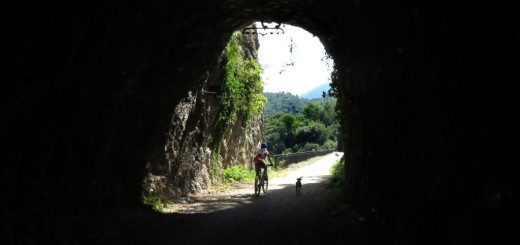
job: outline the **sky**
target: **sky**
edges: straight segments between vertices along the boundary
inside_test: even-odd
[[[281,28],[284,30],[284,34],[275,34],[259,35],[260,46],[258,50],[258,60],[264,71],[262,77],[264,81],[264,92],[290,92],[291,94],[300,96],[312,89],[321,85],[330,83],[330,76],[333,61],[328,61],[329,69],[326,61],[322,61],[325,56],[325,51],[321,43],[318,38],[301,28],[282,24]],[[277,23],[263,23],[269,27],[274,27]],[[256,25],[261,27],[260,21]],[[287,65],[293,62],[293,65]]]

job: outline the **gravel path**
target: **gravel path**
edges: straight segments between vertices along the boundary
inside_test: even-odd
[[[248,245],[265,244],[347,244],[352,245],[367,244],[367,233],[363,223],[338,200],[339,196],[328,189],[329,169],[343,154],[331,153],[306,166],[290,171],[286,177],[270,179],[268,192],[256,198],[251,184],[239,185],[226,191],[196,196],[167,208],[166,213],[148,212],[147,213],[123,211],[123,218],[100,224],[92,234],[84,234],[91,237],[89,244],[188,244],[244,244]],[[298,177],[302,177],[303,186],[300,197],[295,195],[295,182]]]
[[[171,206],[166,208],[165,212],[170,213],[180,213],[184,214],[203,213],[209,213],[238,207],[244,204],[253,204],[253,202],[261,202],[258,198],[264,198],[270,200],[279,206],[280,201],[286,205],[290,205],[306,201],[298,201],[301,199],[309,199],[319,197],[316,192],[320,192],[325,190],[317,190],[313,186],[317,184],[324,183],[328,180],[330,167],[341,157],[343,153],[338,153],[339,155],[332,154],[322,157],[317,157],[318,161],[304,167],[289,172],[287,176],[282,178],[270,178],[269,186],[267,193],[261,193],[260,197],[254,197],[252,184],[234,184],[233,187],[227,190],[210,193],[205,193],[187,198]],[[302,189],[302,195],[298,197],[294,195],[295,182],[298,177],[302,177],[302,183],[304,186]],[[281,197],[281,200],[276,199]]]
[[[161,223],[161,233],[156,238],[156,243],[169,244],[261,244],[269,243],[280,244],[311,244],[327,242],[327,244],[362,244],[364,230],[361,223],[356,220],[336,199],[338,195],[333,195],[327,188],[330,167],[343,155],[332,153],[320,158],[314,163],[293,171],[283,178],[275,178],[270,180],[268,192],[257,197],[254,196],[252,185],[239,185],[227,191],[197,196],[183,203],[178,203],[166,209],[165,222]],[[298,177],[302,177],[303,186],[300,197],[295,195],[295,182]]]

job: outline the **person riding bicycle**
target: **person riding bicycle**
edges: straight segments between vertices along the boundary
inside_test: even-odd
[[[267,145],[266,143],[262,143],[261,146],[261,148],[257,150],[256,155],[254,158],[253,163],[254,161],[256,174],[258,177],[262,168],[264,169],[264,172],[267,168],[267,164],[266,166],[264,159],[268,158],[269,162],[271,162],[271,160],[269,152],[267,149]]]

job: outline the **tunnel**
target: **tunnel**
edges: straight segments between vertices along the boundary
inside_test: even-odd
[[[115,211],[124,216],[142,209],[142,182],[153,161],[168,165],[164,148],[173,129],[193,132],[212,111],[205,108],[187,108],[192,114],[181,127],[171,120],[181,113],[185,101],[202,101],[201,92],[217,80],[220,57],[232,33],[257,21],[276,22],[300,27],[317,36],[334,60],[335,70],[333,81],[340,105],[346,167],[344,194],[348,205],[371,218],[374,235],[381,244],[512,244],[518,227],[518,197],[514,147],[518,133],[518,56],[520,36],[518,1],[439,1],[435,2],[335,0],[228,0],[222,1],[196,0],[192,1],[158,1],[127,3],[108,1],[104,3],[59,1],[36,3],[26,1],[10,2],[3,7],[2,40],[1,138],[3,142],[2,199],[2,239],[8,243],[52,241],[60,236],[64,243],[76,243],[74,234],[81,233],[98,217],[109,215]],[[203,152],[186,149],[180,155],[202,162],[209,156]],[[181,135],[179,141],[191,140],[196,144],[212,137],[210,133],[196,136]]]

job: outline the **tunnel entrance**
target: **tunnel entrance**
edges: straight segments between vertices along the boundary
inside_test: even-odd
[[[332,97],[331,77],[334,67],[333,59],[326,51],[318,38],[305,30],[298,27],[281,23],[271,23],[257,22],[253,25],[256,29],[259,42],[258,53],[258,60],[263,69],[262,78],[264,88],[262,93],[267,97],[267,102],[263,109],[263,141],[269,142],[271,154],[286,154],[326,150],[337,150],[339,134],[339,126],[336,121],[336,98]],[[250,27],[243,30],[247,31],[251,31]],[[285,122],[286,127],[279,127]],[[269,31],[270,26],[275,31]],[[287,124],[289,119],[293,123]]]
[[[98,231],[93,217],[124,208],[142,210],[142,180],[147,175],[161,185],[163,179],[156,176],[168,176],[170,196],[202,190],[211,183],[210,174],[218,174],[220,160],[213,161],[216,138],[214,94],[206,94],[220,77],[218,61],[232,33],[256,18],[303,27],[318,36],[335,63],[333,79],[342,109],[339,117],[345,141],[346,177],[345,194],[350,205],[371,216],[375,233],[389,243],[414,244],[441,244],[510,243],[518,214],[518,180],[514,166],[516,157],[511,142],[516,142],[518,98],[516,91],[518,40],[518,5],[510,1],[499,2],[481,1],[468,4],[458,1],[433,2],[345,1],[299,1],[294,0],[230,1],[163,2],[127,5],[83,3],[11,4],[4,11],[9,22],[3,28],[6,45],[1,45],[5,63],[3,74],[1,134],[5,143],[5,168],[2,172],[3,199],[8,200],[3,207],[6,241],[13,243],[34,243],[62,238],[61,243],[78,243],[87,226],[93,234]],[[236,158],[224,162],[247,160],[237,149],[249,152],[256,140],[230,141],[239,137],[231,136],[219,152]],[[231,132],[238,135],[245,133],[237,128]]]
[[[331,80],[331,73],[334,66],[331,56],[326,53],[319,39],[297,27],[278,23],[274,29],[279,33],[260,33],[268,28],[257,22],[241,30],[236,30],[231,36],[217,64],[218,68],[199,85],[200,95],[195,95],[178,106],[188,109],[174,115],[174,120],[166,148],[167,164],[156,160],[147,165],[148,172],[143,183],[143,194],[145,203],[160,207],[161,197],[170,198],[180,198],[201,192],[221,183],[223,171],[230,167],[243,166],[250,168],[250,156],[262,142],[268,142],[270,151],[274,154],[308,151],[332,151],[338,149],[339,127],[336,121],[335,98],[330,98]],[[265,117],[263,92],[266,84],[265,80],[273,78],[272,84],[289,85],[281,92],[291,92],[298,88],[300,97],[295,94],[299,107],[288,111],[278,110],[296,119],[292,128],[273,128],[269,119],[272,115]],[[186,144],[184,148],[197,147],[191,144],[192,139],[207,153],[190,158],[191,151],[183,152],[181,145]],[[258,63],[263,41],[265,57],[264,70]],[[182,139],[185,134],[208,134],[207,138],[198,137]],[[193,111],[205,111],[203,125]],[[290,131],[287,139],[279,139],[274,135],[282,135],[286,130]],[[270,78],[262,77],[266,67],[270,69]],[[321,89],[310,95],[302,94],[315,88]],[[186,129],[180,129],[181,124],[186,124]],[[260,30],[254,33],[246,33],[252,30]],[[264,133],[266,127],[270,129],[268,133]],[[195,119],[199,124],[191,124]],[[186,132],[190,127],[194,132]],[[257,39],[265,36],[264,41]],[[282,74],[286,77],[278,78]]]

